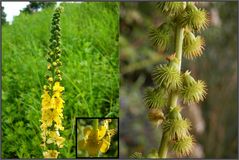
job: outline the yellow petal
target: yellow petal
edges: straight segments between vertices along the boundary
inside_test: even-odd
[[[48,139],[47,139],[46,143],[49,144],[53,143],[55,141],[54,138],[50,138]]]
[[[100,149],[100,152],[105,153],[107,152],[110,146],[110,142],[106,139],[104,138],[102,141]]]
[[[101,140],[105,135],[107,130],[105,126],[100,126],[98,132],[98,140]]]
[[[84,131],[84,137],[85,135],[87,139],[90,134],[92,130],[92,128],[90,127],[85,127],[83,133]]]
[[[56,143],[59,148],[62,148],[63,146],[63,144],[65,140],[65,138],[61,137],[57,137],[56,139]]]

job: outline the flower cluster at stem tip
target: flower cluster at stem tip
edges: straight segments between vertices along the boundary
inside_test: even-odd
[[[182,117],[181,112],[182,107],[177,103],[177,99],[181,98],[183,103],[186,104],[197,103],[204,100],[206,93],[206,84],[201,80],[196,80],[190,75],[190,71],[187,71],[181,74],[181,55],[187,59],[192,59],[201,56],[205,45],[204,40],[201,36],[195,35],[198,31],[205,29],[208,24],[207,14],[205,10],[197,8],[194,2],[158,2],[157,6],[164,15],[167,16],[166,22],[162,23],[160,26],[152,28],[149,34],[150,37],[154,46],[164,51],[168,48],[170,43],[176,39],[175,53],[166,60],[170,61],[167,64],[156,66],[152,74],[155,88],[146,88],[144,100],[147,107],[149,120],[158,126],[161,124],[163,131],[163,138],[166,138],[168,141],[161,140],[161,143],[158,154],[158,158],[165,158],[164,154],[166,149],[161,148],[169,145],[172,150],[179,156],[184,156],[189,155],[192,150],[195,140],[191,134],[190,135],[191,124],[189,120]],[[142,156],[138,152],[132,156]],[[162,145],[162,143],[169,143],[166,145]],[[174,30],[175,34],[172,33]]]
[[[61,86],[60,81],[62,80],[61,73],[59,68],[62,64],[60,60],[61,55],[60,44],[61,37],[60,30],[61,32],[60,23],[60,15],[64,9],[61,7],[57,7],[53,15],[52,22],[51,34],[50,43],[49,49],[47,57],[48,64],[47,68],[49,73],[46,76],[48,82],[47,85],[44,85],[44,92],[42,96],[42,105],[41,112],[42,110],[41,125],[41,132],[42,142],[41,146],[43,147],[43,154],[44,158],[57,158],[60,152],[58,152],[57,148],[63,148],[65,139],[61,137],[59,131],[63,131],[65,129],[62,125],[64,101],[62,98],[62,92],[64,91],[64,87]]]

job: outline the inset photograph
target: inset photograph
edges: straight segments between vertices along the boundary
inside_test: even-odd
[[[119,119],[112,119],[114,118],[109,119],[87,118],[77,118],[76,121],[76,131],[77,149],[76,147],[77,157],[75,158],[118,158],[119,156],[119,146],[118,125]]]

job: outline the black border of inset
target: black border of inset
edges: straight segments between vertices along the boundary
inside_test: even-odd
[[[76,117],[75,120],[75,155],[76,153],[75,158],[78,159],[119,159],[119,118],[115,117],[114,118],[108,117]],[[117,133],[118,135],[118,153],[117,157],[77,157],[77,140],[78,142],[77,137],[77,120],[80,119],[101,119],[99,120],[106,119],[117,119],[118,123]]]

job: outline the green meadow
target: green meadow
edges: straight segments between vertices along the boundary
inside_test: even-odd
[[[61,84],[65,87],[63,98],[65,102],[64,107],[64,116],[63,125],[66,129],[60,134],[66,139],[65,146],[60,152],[59,158],[75,158],[75,117],[118,117],[119,109],[119,63],[118,58],[119,4],[111,2],[102,3],[98,2],[84,3],[62,3],[64,10],[61,18],[62,38],[62,55],[61,60],[63,64],[61,68],[63,75]],[[40,121],[41,117],[41,96],[43,92],[43,87],[47,82],[45,76],[47,69],[47,62],[46,57],[49,43],[51,19],[54,9],[49,8],[32,14],[28,14],[22,13],[18,16],[14,18],[12,25],[3,25],[2,30],[2,127],[2,158],[42,158],[41,139]]]

